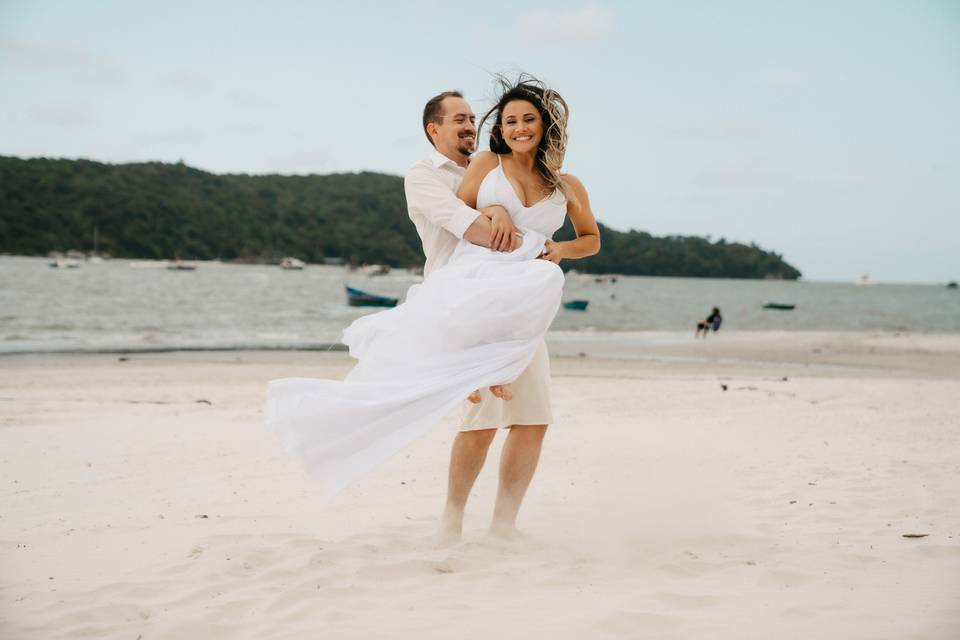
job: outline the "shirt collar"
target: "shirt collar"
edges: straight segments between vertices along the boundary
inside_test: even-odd
[[[452,165],[457,168],[461,168],[458,164],[441,153],[439,151],[435,150],[431,156],[430,159],[433,165],[438,168],[448,163]]]

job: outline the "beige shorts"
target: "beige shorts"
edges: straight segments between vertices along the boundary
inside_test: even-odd
[[[472,404],[466,401],[462,416],[460,431],[466,431],[495,428],[502,428],[514,425],[547,425],[553,422],[550,391],[550,368],[549,357],[545,342],[542,341],[528,368],[512,384],[513,400],[505,401],[493,396],[487,388],[480,389],[482,400],[480,404]]]

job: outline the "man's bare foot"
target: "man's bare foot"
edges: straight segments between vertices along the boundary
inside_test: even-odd
[[[490,387],[490,392],[496,397],[508,401],[512,399],[512,386],[509,384],[504,384],[502,385],[495,385]]]
[[[462,535],[462,520],[457,519],[444,516],[441,520],[439,528],[434,536],[433,545],[434,549],[441,549],[453,546],[460,542]]]
[[[482,401],[481,395],[479,390],[475,390],[469,395],[467,399],[470,403],[474,404],[478,404]]]
[[[521,542],[527,540],[527,536],[517,529],[515,525],[502,524],[492,523],[488,532],[488,536],[492,539],[502,542]]]

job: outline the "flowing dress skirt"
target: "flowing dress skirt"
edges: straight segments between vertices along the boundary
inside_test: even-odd
[[[344,331],[343,340],[358,363],[343,381],[302,378],[277,379],[269,382],[265,418],[267,428],[278,435],[288,453],[302,461],[311,475],[319,480],[324,494],[329,498],[427,432],[475,389],[514,381],[529,364],[559,308],[564,279],[561,269],[552,262],[536,259],[543,249],[544,235],[526,229],[522,246],[511,253],[497,253],[462,241],[448,264],[429,275],[422,284],[412,286],[403,305],[357,319]]]

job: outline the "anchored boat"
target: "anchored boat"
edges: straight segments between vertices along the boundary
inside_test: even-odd
[[[280,267],[285,270],[303,270],[305,266],[304,262],[294,257],[285,257],[281,260]]]
[[[369,293],[364,291],[347,286],[345,287],[349,306],[395,307],[398,303],[398,299]]]

